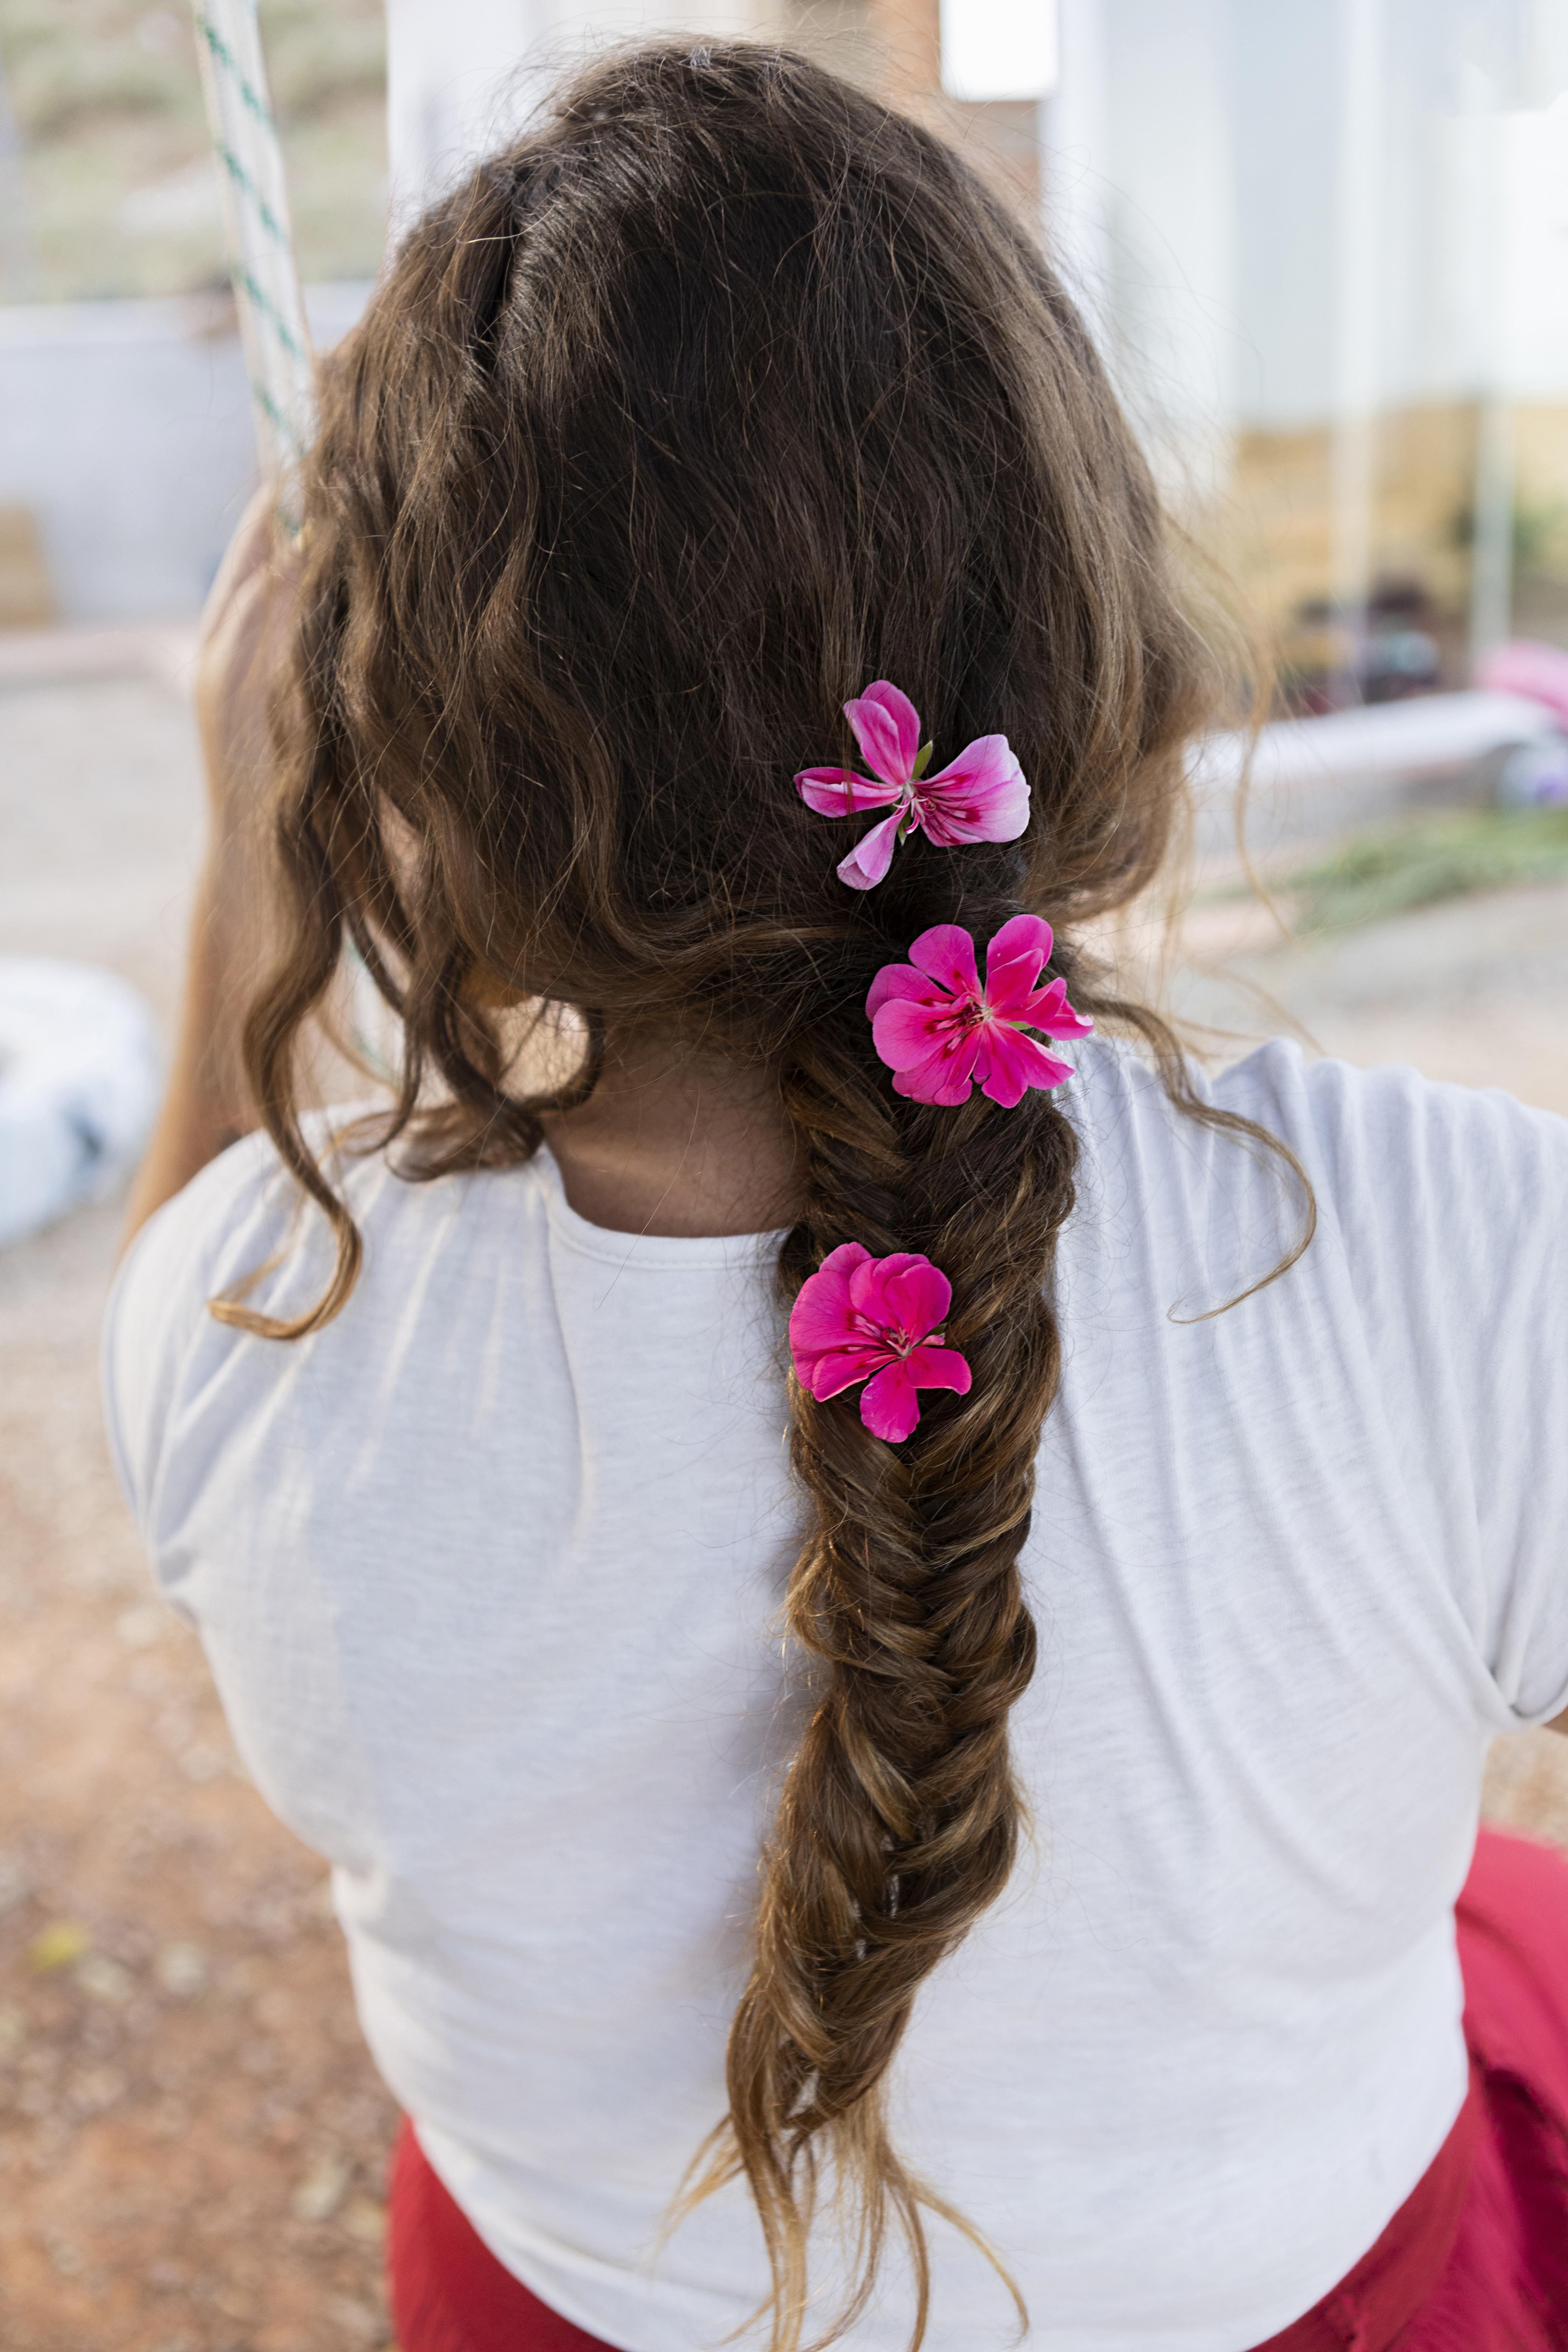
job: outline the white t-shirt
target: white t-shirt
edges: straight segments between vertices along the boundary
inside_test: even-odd
[[[1293,1273],[1213,1321],[1192,1320],[1273,1265],[1300,1214],[1274,1161],[1181,1118],[1131,1053],[1093,1043],[1068,1095],[1084,1142],[1079,1203],[1058,1258],[1066,1372],[1045,1433],[1025,1571],[1041,1636],[1040,1667],[1012,1723],[1034,1833],[1005,1896],[922,1990],[891,2096],[900,2148],[992,2239],[1027,2298],[1033,2345],[1056,2352],[1244,2352],[1318,2301],[1373,2242],[1446,2137],[1466,2087],[1451,1907],[1468,1864],[1486,1741],[1568,1704],[1568,1121],[1395,1070],[1366,1075],[1271,1045],[1213,1088],[1293,1146],[1317,1188],[1319,1236]],[[244,1759],[278,1813],[331,1862],[364,2032],[436,2168],[501,2261],[566,2316],[627,2352],[696,2352],[742,2326],[764,2292],[758,2229],[738,2186],[654,2244],[686,2165],[722,2110],[724,2032],[742,1976],[760,1837],[796,1725],[776,1612],[796,1539],[770,1238],[660,1240],[596,1229],[567,1206],[553,1163],[411,1185],[374,1158],[348,1169],[366,1269],[340,1318],[291,1346],[226,1329],[205,1301],[283,1248],[258,1297],[273,1308],[316,1295],[325,1255],[266,1143],[253,1139],[215,1162],[144,1231],[110,1305],[106,1375],[114,1450],[163,1591],[199,1627]],[[1010,2341],[1011,2307],[980,2256],[938,2222],[931,2352],[982,2352]],[[896,2267],[853,2352],[903,2352],[910,2310]]]

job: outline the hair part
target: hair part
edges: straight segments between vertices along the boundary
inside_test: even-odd
[[[792,53],[740,45],[643,47],[602,62],[411,232],[358,327],[325,365],[294,645],[277,713],[280,953],[247,1029],[249,1082],[280,1156],[336,1230],[337,1270],[313,1309],[283,1324],[231,1297],[214,1311],[249,1328],[296,1338],[341,1310],[359,1272],[359,1236],[300,1126],[300,1042],[352,946],[402,1024],[405,1055],[386,1133],[422,1176],[526,1161],[549,1115],[591,1094],[607,1034],[667,1026],[771,1073],[799,1141],[805,1204],[778,1258],[784,1301],[839,1243],[925,1253],[953,1286],[947,1335],[973,1368],[969,1396],[940,1395],[899,1447],[790,1382],[791,1459],[810,1517],[785,1602],[812,1702],[763,1859],[753,1958],[728,2042],[729,2112],[692,2174],[687,2201],[741,2174],[757,2204],[772,2272],[770,2352],[799,2352],[808,2311],[807,2236],[826,2172],[854,2219],[850,2294],[820,2343],[865,2309],[889,2227],[908,2239],[918,2293],[911,2347],[927,2329],[926,2212],[979,2234],[901,2163],[889,2136],[884,2093],[918,1990],[1007,1884],[1021,1826],[1007,1717],[1034,1671],[1036,1637],[1020,1576],[1041,1430],[1061,1377],[1050,1271],[1073,1197],[1077,1136],[1055,1095],[938,1110],[893,1095],[863,1011],[870,979],[931,922],[962,922],[984,940],[1019,910],[1049,914],[1077,1002],[1142,1029],[1182,1097],[1181,1057],[1154,1014],[1109,996],[1070,945],[1075,927],[1136,897],[1162,866],[1183,801],[1183,746],[1212,708],[1216,666],[1175,593],[1154,489],[1076,312],[1031,241],[953,153],[924,130]],[[912,837],[876,891],[847,892],[833,872],[843,844],[791,789],[792,772],[849,748],[840,707],[879,676],[907,690],[944,756],[980,733],[1006,733],[1034,792],[1026,837],[949,852]],[[568,1086],[520,1092],[490,1003],[496,984],[574,1013],[586,1049]]]

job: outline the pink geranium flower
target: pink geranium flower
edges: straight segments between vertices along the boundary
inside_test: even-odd
[[[820,814],[840,818],[870,808],[894,804],[893,814],[870,830],[837,868],[841,880],[855,889],[870,889],[886,876],[897,841],[921,828],[937,845],[949,846],[979,841],[1010,841],[1021,835],[1027,824],[1029,789],[1004,735],[978,738],[935,777],[922,776],[932,746],[921,747],[919,717],[910,700],[889,682],[879,680],[843,708],[876,782],[838,767],[812,768],[795,774],[795,782],[808,805]]]
[[[859,1412],[866,1426],[882,1439],[896,1443],[909,1436],[920,1420],[919,1388],[945,1388],[963,1395],[971,1387],[972,1374],[963,1353],[941,1344],[941,1326],[952,1304],[951,1284],[931,1261],[920,1254],[895,1254],[878,1259],[858,1243],[837,1247],[801,1287],[788,1323],[795,1374],[817,1401],[826,1401],[864,1380]]]
[[[976,1078],[986,1095],[1004,1107],[1015,1107],[1029,1087],[1053,1087],[1073,1075],[1072,1064],[1054,1056],[1024,1031],[1032,1027],[1054,1038],[1081,1037],[1092,1032],[1092,1020],[1078,1014],[1067,1001],[1065,982],[1058,978],[1042,990],[1036,985],[1054,946],[1050,925],[1026,914],[1011,919],[994,935],[987,950],[985,984],[979,982],[973,939],[956,925],[938,925],[921,933],[910,949],[910,963],[884,966],[874,981],[866,1003],[878,1055],[894,1072],[894,1092],[921,1102],[952,1107],[968,1099]]]

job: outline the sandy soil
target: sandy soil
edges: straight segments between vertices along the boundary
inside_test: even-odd
[[[271,1820],[235,1759],[195,1640],[150,1594],[138,1544],[115,1488],[98,1420],[95,1342],[118,1222],[110,1202],[0,1254],[0,2345],[5,2352],[313,2352],[387,2342],[379,2276],[384,2176],[394,2112],[360,2045],[321,1864]],[[201,806],[176,640],[136,648],[121,676],[0,677],[0,951],[77,955],[113,966],[171,1015]],[[1236,975],[1356,1059],[1414,1058],[1444,1076],[1510,1084],[1529,1097],[1568,1110],[1568,891],[1534,892],[1415,916],[1334,949],[1271,950],[1247,915],[1194,946],[1229,956],[1229,977],[1185,977],[1190,1009],[1245,1028],[1279,1026]],[[1568,1844],[1568,1745],[1539,1735],[1497,1751],[1489,1800],[1495,1814]]]

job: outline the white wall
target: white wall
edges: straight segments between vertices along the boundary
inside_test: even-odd
[[[1126,394],[1159,445],[1194,457],[1230,423],[1289,428],[1331,418],[1352,378],[1384,405],[1468,397],[1484,389],[1540,400],[1568,396],[1568,33],[1566,0],[1062,0],[1061,83],[1044,117],[1046,182],[1061,208],[1047,224],[1083,270],[1088,302]],[[1352,14],[1372,29],[1371,170],[1352,160],[1350,218],[1343,210]],[[1343,341],[1350,318],[1370,319],[1366,347],[1347,359]],[[1369,299],[1347,304],[1343,289],[1355,271]]]
[[[1242,336],[1237,285],[1238,193],[1232,119],[1230,0],[1118,0],[1110,11],[1107,58],[1110,121],[1107,166],[1113,191],[1109,239],[1110,349],[1112,363],[1148,446],[1173,492],[1207,489],[1228,460],[1228,426],[1237,411]]]
[[[204,335],[198,307],[177,299],[0,307],[0,503],[24,504],[36,513],[61,617],[75,624],[187,615],[198,607],[257,472],[255,436],[243,362],[235,334]],[[318,346],[336,341],[363,309],[368,287],[336,285],[310,289],[306,299]]]
[[[595,45],[679,30],[717,38],[753,31],[766,0],[387,0],[389,154],[394,235],[475,162],[520,127],[559,76],[574,68]]]

